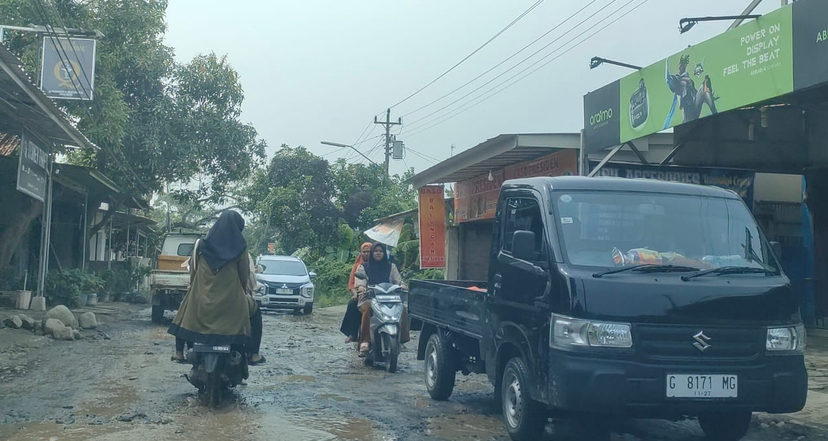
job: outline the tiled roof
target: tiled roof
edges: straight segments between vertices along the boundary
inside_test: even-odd
[[[20,143],[20,139],[16,135],[12,135],[4,133],[0,133],[0,156],[11,156],[16,150]]]

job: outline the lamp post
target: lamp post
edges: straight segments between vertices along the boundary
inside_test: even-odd
[[[350,145],[338,143],[329,142],[325,141],[321,141],[321,144],[326,145],[343,148],[350,148],[357,152],[359,154],[364,158],[374,165],[380,165],[375,162],[365,155],[355,147]]]

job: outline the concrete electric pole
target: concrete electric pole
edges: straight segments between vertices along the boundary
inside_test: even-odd
[[[389,107],[386,114],[386,121],[378,121],[376,115],[373,122],[376,124],[380,124],[384,126],[386,131],[385,138],[385,171],[387,177],[391,171],[389,171],[391,152],[392,154],[392,139],[390,133],[391,126],[402,125],[401,118],[398,118],[398,122],[390,122],[390,109]]]

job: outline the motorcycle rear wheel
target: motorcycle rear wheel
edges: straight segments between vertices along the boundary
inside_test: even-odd
[[[216,373],[211,373],[213,374],[208,374],[206,391],[208,404],[212,408],[216,408],[220,405],[222,398],[223,387],[222,382],[220,376]]]

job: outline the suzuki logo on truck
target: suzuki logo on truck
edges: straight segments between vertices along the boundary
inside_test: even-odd
[[[708,342],[712,340],[711,338],[705,335],[703,331],[701,331],[692,337],[696,342],[692,345],[702,352],[712,346]]]

